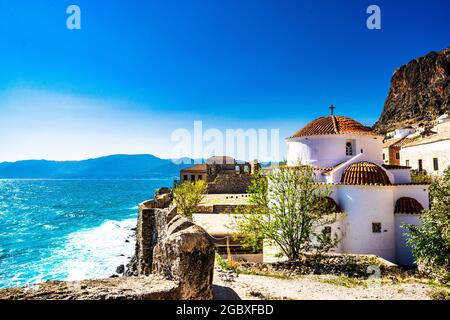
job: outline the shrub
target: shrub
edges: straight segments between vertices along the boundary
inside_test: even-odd
[[[198,204],[203,200],[207,185],[203,180],[198,180],[194,182],[187,181],[182,184],[175,187],[173,192],[174,196],[174,200],[177,206],[177,212],[185,216],[190,219],[192,219],[192,216]]]

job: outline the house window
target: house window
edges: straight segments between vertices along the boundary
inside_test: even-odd
[[[438,159],[439,158],[433,158],[433,167],[435,171],[438,171],[439,170]]]
[[[384,161],[386,157],[385,154],[386,153],[383,153],[383,159]]]
[[[188,179],[188,175],[183,175],[183,181],[187,181]]]
[[[405,160],[405,164],[406,166],[410,166],[410,164],[409,160]]]
[[[422,159],[419,159],[418,162],[418,169],[419,171],[423,171],[423,163]]]
[[[326,226],[325,228],[324,226],[323,233],[330,235],[332,230],[330,226]]]
[[[351,141],[347,141],[346,144],[346,156],[352,156],[353,154],[353,148],[352,143]]]
[[[377,222],[373,222],[375,223],[372,223],[372,232],[375,233],[381,233],[381,223]]]
[[[202,175],[198,175],[198,180],[202,180],[202,178],[203,180]]]
[[[195,175],[191,175],[191,181],[195,181]]]
[[[396,155],[396,159],[399,160],[400,159],[400,155],[397,151]]]

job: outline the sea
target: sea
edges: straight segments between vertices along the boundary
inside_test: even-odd
[[[77,280],[109,277],[115,273],[117,266],[127,264],[135,249],[134,227],[136,228],[138,203],[153,198],[154,192],[159,187],[172,186],[173,179],[132,180],[0,180],[0,288],[29,285],[51,280]]]

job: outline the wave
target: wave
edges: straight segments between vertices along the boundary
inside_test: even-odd
[[[61,262],[58,267],[54,268],[53,272],[61,274],[66,274],[66,280],[78,280],[108,277],[115,273],[116,267],[122,264],[126,265],[130,257],[134,254],[135,244],[134,233],[132,229],[136,224],[136,218],[120,221],[108,220],[98,227],[89,229],[85,229],[72,233],[68,235],[64,247],[53,253]]]

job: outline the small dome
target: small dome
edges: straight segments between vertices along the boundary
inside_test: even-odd
[[[416,199],[408,197],[400,197],[396,202],[394,213],[416,214],[420,214],[424,208],[422,206]]]
[[[335,116],[331,115],[333,116],[321,117],[309,123],[289,138],[293,138],[305,136],[321,135],[325,135],[334,134],[332,135],[351,133],[356,134],[373,135],[377,135],[369,127],[365,126],[358,122],[350,118],[342,116]]]
[[[341,183],[345,184],[358,185],[372,184],[387,185],[391,184],[388,177],[386,173],[382,168],[375,164],[370,162],[359,162],[352,164],[344,170],[344,173],[342,174]]]

